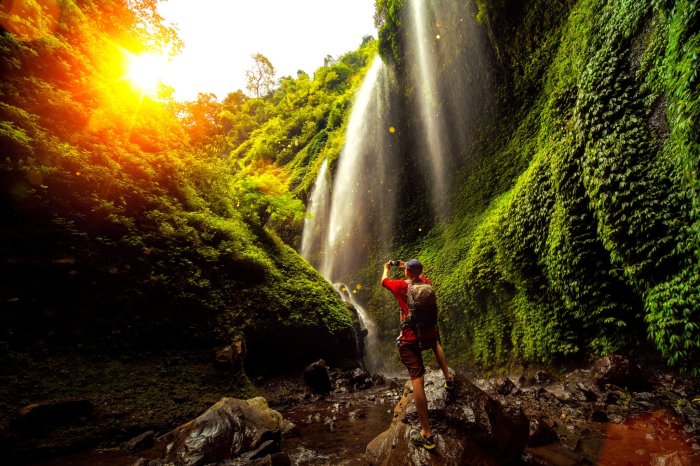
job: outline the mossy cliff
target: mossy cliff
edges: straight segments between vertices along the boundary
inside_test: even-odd
[[[417,240],[397,244],[397,253],[419,256],[437,284],[447,345],[453,358],[490,367],[525,361],[555,362],[589,355],[628,351],[648,343],[674,366],[699,374],[695,363],[700,355],[700,184],[699,180],[700,62],[700,5],[690,0],[642,2],[627,0],[492,2],[477,1],[473,13],[489,42],[497,76],[496,118],[470,134],[469,161],[458,176],[460,186],[452,204],[454,215]],[[406,59],[401,32],[405,1],[378,1],[382,25],[379,50],[400,68]]]

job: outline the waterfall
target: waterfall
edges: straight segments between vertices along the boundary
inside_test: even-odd
[[[429,159],[430,177],[430,185],[432,192],[433,210],[436,215],[442,215],[447,205],[447,193],[449,192],[447,167],[443,142],[448,139],[444,127],[444,121],[441,115],[441,105],[437,82],[435,56],[433,49],[433,42],[439,40],[438,35],[431,34],[428,30],[428,26],[431,21],[425,10],[426,0],[409,0],[410,5],[409,38],[407,45],[412,56],[416,58],[416,63],[411,68],[411,75],[412,83],[415,89],[415,103],[423,133],[423,143]]]
[[[493,73],[492,62],[488,55],[489,47],[483,29],[478,28],[474,20],[473,4],[448,0],[408,0],[408,10],[407,33],[405,37],[406,55],[412,59],[408,74],[414,97],[412,110],[418,118],[419,132],[413,157],[420,162],[425,153],[427,161],[423,163],[430,176],[426,181],[430,187],[432,210],[437,218],[445,217],[449,212],[454,174],[465,166],[470,140],[480,123],[491,118],[495,107],[490,77]]]
[[[306,216],[304,223],[300,253],[305,258],[316,268],[319,268],[322,262],[322,246],[325,240],[325,231],[324,227],[328,220],[330,197],[330,178],[328,172],[328,160],[324,159],[321,165],[310,196]]]
[[[388,74],[383,62],[377,57],[373,61],[355,98],[345,134],[345,143],[338,158],[331,189],[327,160],[323,162],[310,196],[300,252],[331,283],[350,279],[352,275],[374,261],[369,258],[376,256],[386,257],[390,250],[397,200],[397,191],[392,181],[397,161],[393,131],[395,123]],[[379,364],[370,357],[377,354],[376,328],[365,308],[360,304],[361,296],[355,296],[346,285],[333,285],[348,291],[340,295],[356,309],[363,329],[368,331],[365,341],[365,364],[369,370],[378,368]],[[352,290],[362,291],[361,287]]]
[[[357,312],[361,330],[366,334],[364,344],[364,362],[367,370],[372,373],[383,366],[382,362],[377,360],[377,356],[381,354],[379,339],[378,341],[376,326],[363,306],[358,303],[349,287],[343,283],[337,283],[334,286],[343,300],[354,307]]]
[[[413,220],[412,215],[423,225],[431,226],[436,218],[448,222],[455,176],[469,166],[470,140],[483,123],[492,117],[495,100],[489,77],[494,74],[486,35],[475,23],[474,3],[449,0],[407,0],[402,40],[405,46],[405,68],[400,76],[392,75],[379,57],[374,59],[355,98],[347,126],[344,145],[336,161],[324,161],[311,194],[300,253],[332,283],[357,284],[359,275],[379,278],[382,264],[390,257],[399,207],[408,215],[401,220]],[[363,306],[370,300],[361,288],[349,288],[357,293],[339,293],[357,310],[361,325],[368,330],[365,355],[386,354],[383,350],[373,351],[374,324]],[[401,80],[402,88],[391,88],[390,77]],[[420,234],[421,228],[414,232],[404,232],[403,237]],[[377,368],[377,363],[365,359],[366,366]],[[336,289],[349,291],[346,285],[337,285]],[[413,206],[414,195],[422,205]],[[412,190],[425,190],[425,196]],[[396,114],[400,107],[406,114]]]
[[[368,265],[370,252],[380,250],[387,251],[393,226],[396,206],[395,193],[390,182],[390,174],[395,158],[392,147],[390,92],[386,68],[380,58],[375,58],[356,97],[347,127],[344,146],[339,157],[333,185],[323,264],[320,271],[329,281],[336,281]]]

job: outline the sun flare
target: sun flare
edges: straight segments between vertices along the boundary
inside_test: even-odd
[[[158,92],[159,86],[162,83],[165,76],[165,69],[167,65],[167,59],[160,55],[152,53],[146,53],[138,55],[130,55],[128,60],[127,67],[126,79],[132,83],[135,87],[143,93],[152,96],[156,96]]]

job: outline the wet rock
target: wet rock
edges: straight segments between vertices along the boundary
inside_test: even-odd
[[[685,420],[689,429],[685,430],[693,433],[700,432],[700,410],[696,408],[694,403],[680,403],[675,406],[675,410],[677,414],[681,415]]]
[[[303,376],[304,381],[309,388],[315,392],[320,393],[327,393],[331,391],[331,383],[325,360],[321,359],[309,365],[304,369]]]
[[[371,387],[373,383],[370,375],[367,371],[357,368],[349,372],[347,378],[349,383],[353,388],[358,389],[365,389]]]
[[[281,414],[269,408],[265,399],[260,397],[247,400],[224,398],[208,409],[204,414],[166,434],[170,441],[164,458],[165,462],[194,466],[220,462],[250,451],[257,451],[270,440],[279,447],[283,425],[283,420]],[[268,443],[265,448],[271,448]]]
[[[271,455],[280,451],[280,447],[279,442],[275,442],[274,440],[268,440],[263,442],[254,450],[245,453],[240,456],[241,461],[247,461],[261,459]]]
[[[288,455],[283,452],[279,452],[272,454],[270,454],[261,458],[244,461],[240,459],[230,460],[217,464],[216,466],[291,466],[291,461]]]
[[[398,390],[402,389],[402,384],[400,383],[395,379],[390,379],[389,382],[389,388],[392,389]]]
[[[301,431],[297,425],[285,419],[283,420],[282,433],[282,438],[289,438],[298,437],[301,435]]]
[[[618,355],[613,355],[598,359],[591,369],[591,373],[592,381],[602,390],[607,389],[610,384],[629,389],[638,389],[643,390],[649,388],[649,383],[643,376],[641,370],[638,365],[632,363],[628,358]]]
[[[650,465],[654,466],[690,466],[694,463],[691,457],[680,452],[674,452],[666,454],[658,455],[653,455]]]
[[[590,462],[585,461],[584,457],[576,453],[570,449],[563,446],[558,443],[552,443],[544,446],[528,448],[527,452],[523,456],[524,464],[542,465],[575,466],[585,464],[590,464]]]
[[[245,358],[245,345],[242,339],[236,339],[232,345],[226,346],[218,350],[216,354],[215,359],[217,366],[225,368],[234,368],[238,369],[242,368],[243,361]]]
[[[95,408],[89,400],[81,399],[56,399],[28,405],[20,409],[17,416],[10,424],[10,428],[14,431],[22,433],[40,433],[55,426],[73,423],[82,419],[90,415]]]
[[[520,388],[524,388],[530,385],[529,380],[523,375],[521,375],[518,379],[518,385]]]
[[[436,438],[437,448],[429,452],[410,444],[410,430],[418,428],[418,421],[410,385],[406,384],[402,398],[394,410],[394,417],[390,428],[369,442],[366,452],[366,459],[370,465],[415,465],[498,464],[514,463],[519,460],[526,444],[529,432],[529,422],[520,409],[504,407],[460,374],[456,374],[457,386],[450,394],[442,387],[443,378],[441,371],[427,371],[425,377],[426,394],[432,431]]]
[[[547,402],[558,401],[555,395],[544,388],[542,387],[532,390],[533,398],[536,400],[543,402]]]
[[[386,377],[382,374],[378,373],[374,373],[371,378],[373,385],[382,385],[382,386],[386,384]]]
[[[593,388],[583,383],[580,382],[576,384],[576,388],[575,393],[581,393],[583,400],[579,395],[576,399],[580,401],[592,402],[596,402],[598,400],[598,396]]]
[[[601,410],[594,410],[591,414],[591,421],[594,422],[599,422],[604,423],[609,421],[608,415],[605,411]]]
[[[495,389],[497,393],[504,396],[509,394],[513,392],[516,388],[515,384],[508,378],[504,378],[503,380],[497,382]]]
[[[529,429],[530,435],[527,444],[528,447],[536,447],[560,441],[559,437],[552,427],[547,422],[542,419],[530,419]]]
[[[149,448],[154,445],[155,439],[155,431],[147,431],[133,438],[128,441],[123,443],[120,447],[121,450],[126,453],[132,453],[140,451]]]
[[[366,414],[364,410],[360,409],[352,410],[349,414],[349,419],[354,421],[355,420],[362,419],[366,417]]]
[[[645,392],[640,392],[638,393],[634,393],[629,403],[629,406],[632,411],[654,411],[655,396],[653,393]]]
[[[544,371],[538,371],[535,375],[534,380],[535,384],[542,385],[548,385],[554,382],[555,378],[548,373]]]
[[[602,401],[607,404],[614,404],[618,402],[620,400],[622,395],[621,392],[613,391],[608,391],[610,392],[606,392],[603,396]]]

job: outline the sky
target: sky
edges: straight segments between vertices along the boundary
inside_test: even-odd
[[[375,0],[167,0],[159,4],[159,12],[167,23],[174,23],[185,46],[181,54],[175,57],[168,66],[168,72],[162,81],[175,88],[175,98],[179,100],[194,100],[198,92],[212,92],[221,100],[230,92],[239,89],[245,91],[245,70],[252,67],[252,54],[261,53],[269,59],[276,71],[276,79],[289,75],[296,77],[297,70],[303,70],[310,75],[321,66],[326,55],[338,56],[358,48],[364,36],[371,35],[376,38],[377,34],[373,19]]]

